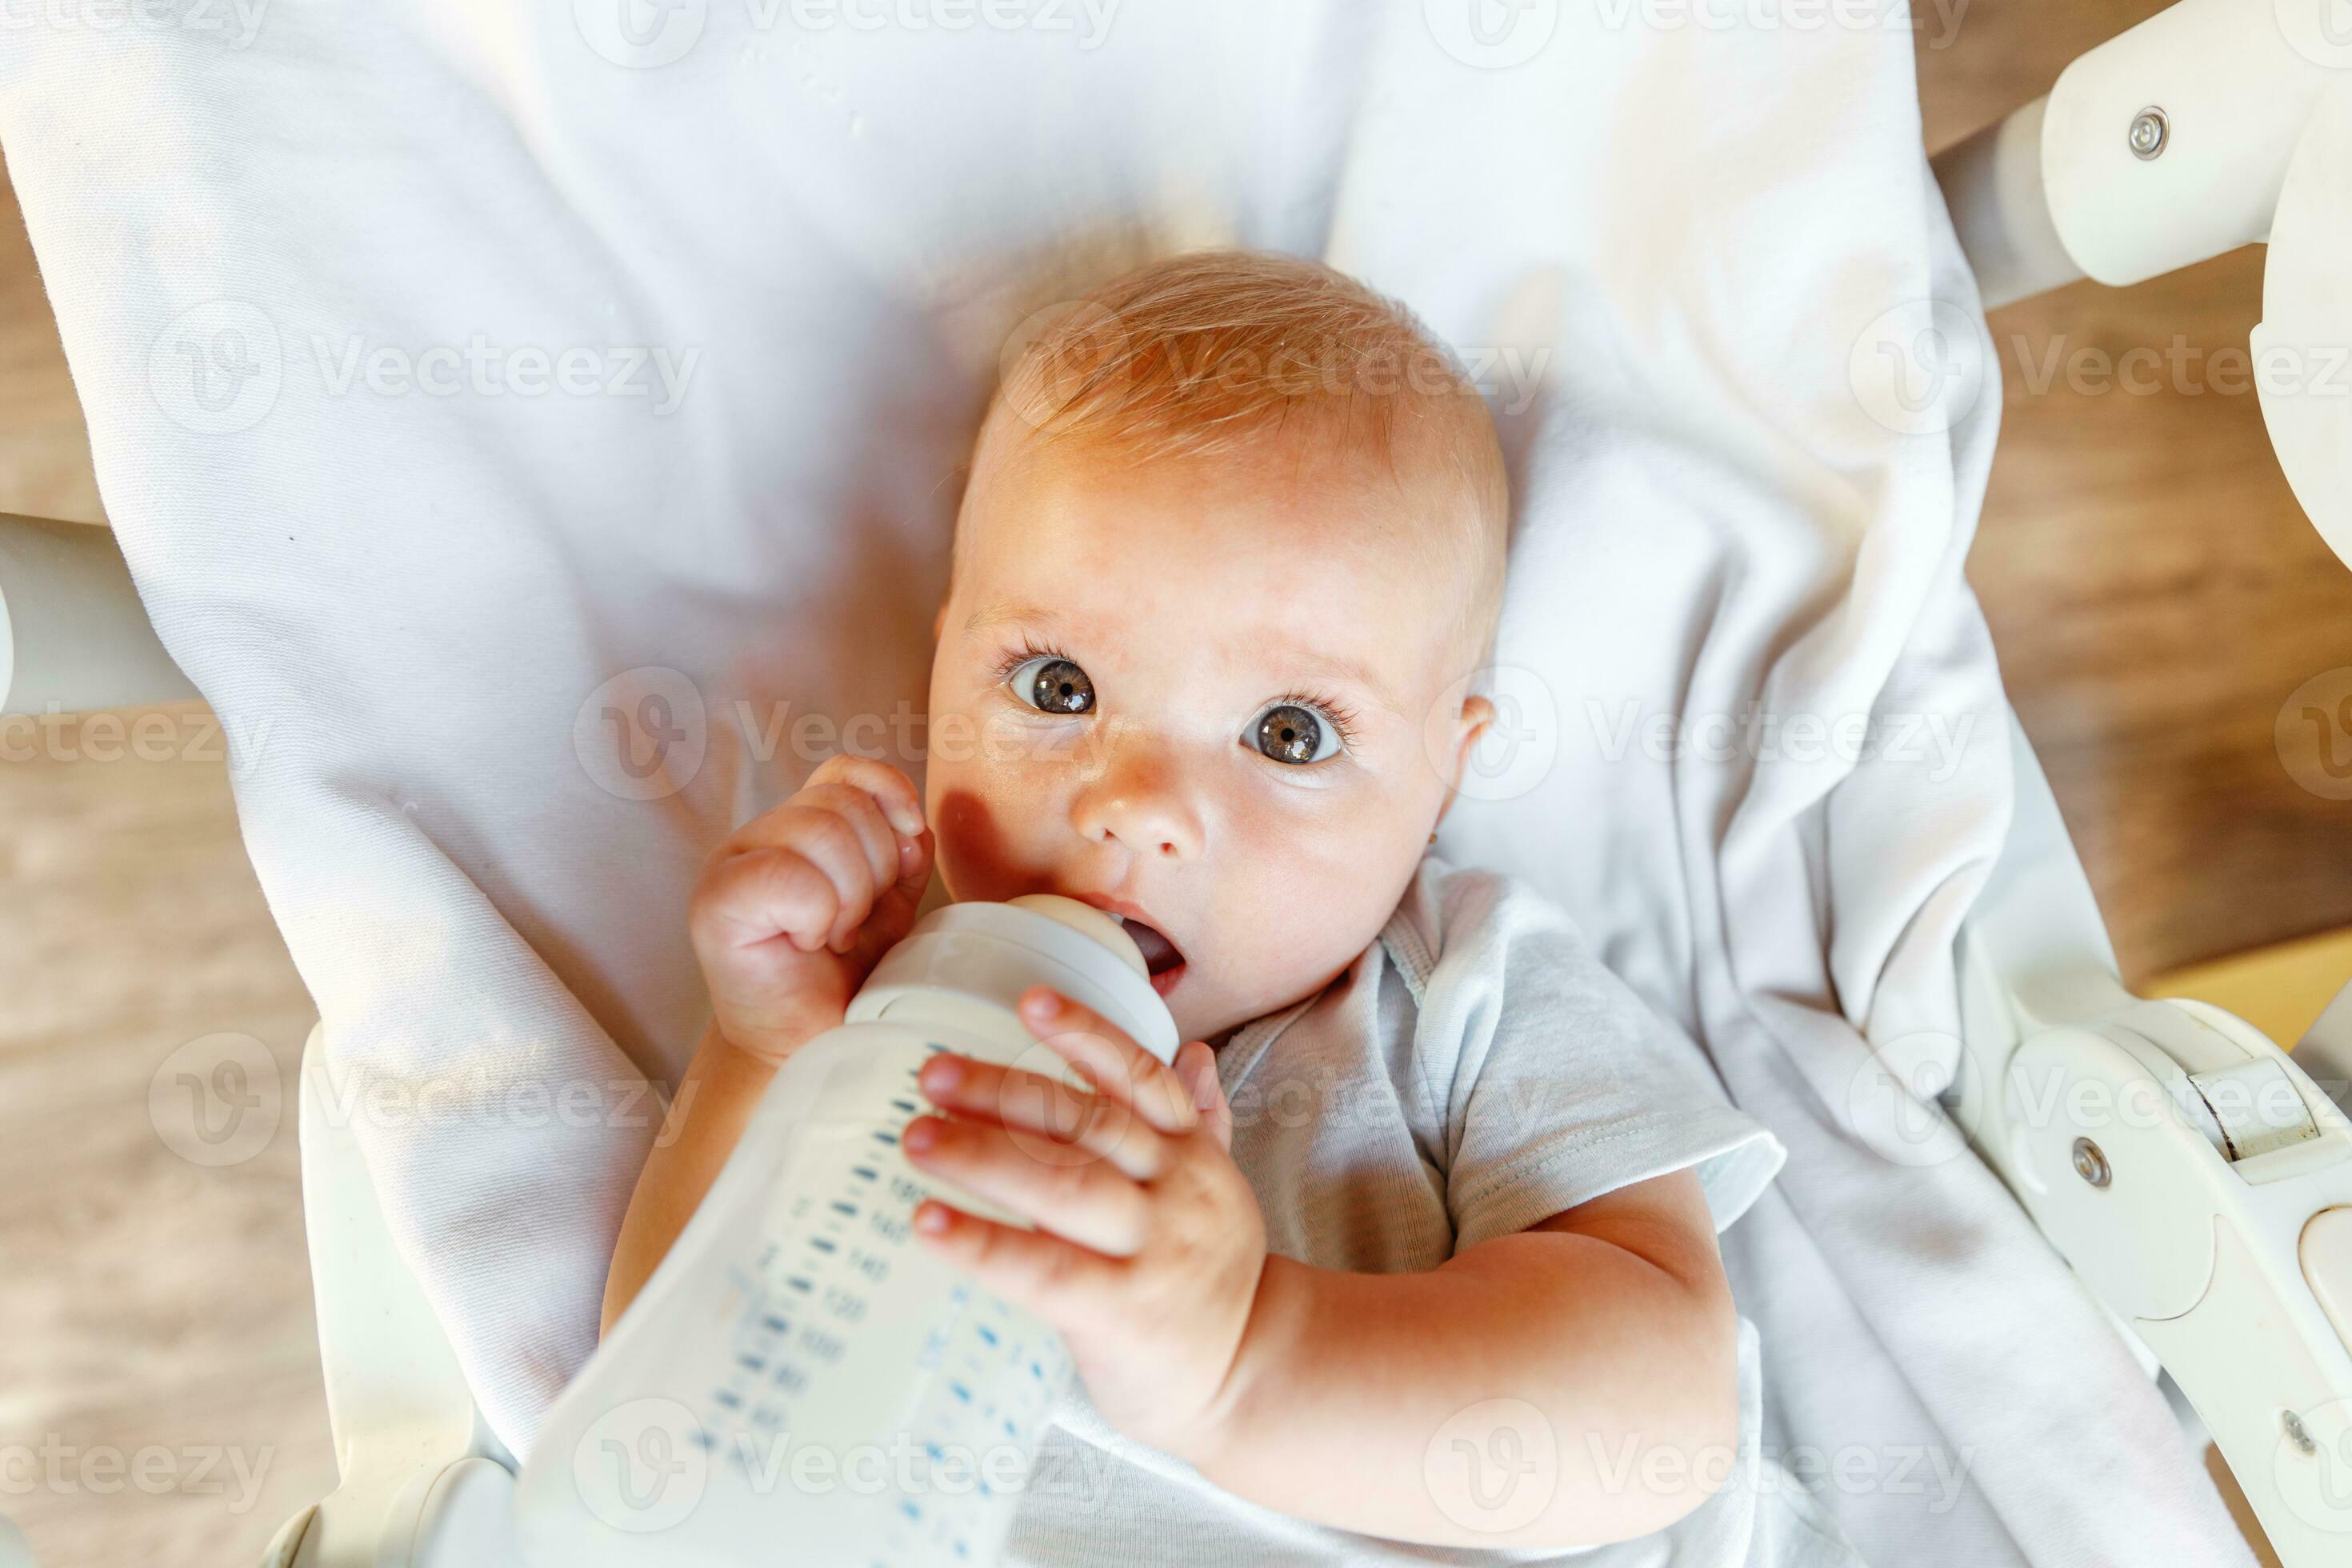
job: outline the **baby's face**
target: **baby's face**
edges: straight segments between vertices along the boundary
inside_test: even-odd
[[[929,690],[928,805],[949,890],[959,900],[1001,900],[1040,890],[1075,896],[1128,918],[1184,1038],[1206,1038],[1318,991],[1374,938],[1411,878],[1487,709],[1459,695],[1472,650],[1455,628],[1472,573],[1439,542],[1451,531],[1429,519],[1430,507],[1466,503],[1403,491],[1384,473],[1276,446],[1221,458],[1136,461],[1075,441],[1023,444],[978,470],[963,508],[958,578],[942,610]]]

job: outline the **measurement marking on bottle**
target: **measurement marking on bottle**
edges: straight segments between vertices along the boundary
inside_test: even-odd
[[[910,1051],[867,1077],[858,1102],[871,1114],[828,1123],[821,1158],[801,1166],[796,1191],[779,1199],[742,1256],[759,1259],[756,1270],[741,1271],[733,1342],[714,1344],[703,1429],[705,1447],[733,1460],[724,1468],[730,1488],[773,1486],[778,1443],[903,1442],[953,1495],[931,1495],[929,1484],[890,1487],[870,1500],[861,1526],[877,1568],[932,1568],[971,1561],[994,1540],[1011,1489],[973,1473],[973,1456],[1033,1442],[1051,1409],[1067,1363],[1047,1332],[1005,1301],[961,1279],[928,1297],[927,1321],[905,1323],[900,1355],[919,1345],[911,1401],[896,1416],[848,1415],[849,1379],[872,1376],[859,1342],[893,1307],[890,1287],[911,1273],[934,1281],[910,1226],[912,1207],[936,1189],[908,1164],[895,1129],[923,1103],[916,1090],[892,1080],[903,1067],[910,1081],[921,1058]],[[859,1436],[861,1419],[890,1429]]]

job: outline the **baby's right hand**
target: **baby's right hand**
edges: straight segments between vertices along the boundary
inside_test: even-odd
[[[730,1044],[774,1064],[815,1036],[841,1023],[847,1004],[880,956],[909,931],[931,870],[932,847],[919,795],[904,773],[880,761],[843,754],[824,760],[795,795],[753,820],[723,842],[709,859],[690,902],[689,931],[713,1003],[716,1026]]]

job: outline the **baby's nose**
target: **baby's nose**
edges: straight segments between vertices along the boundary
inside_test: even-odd
[[[1121,748],[1125,754],[1112,760],[1100,778],[1081,788],[1073,804],[1073,826],[1083,837],[1094,841],[1117,840],[1133,855],[1188,859],[1201,853],[1204,837],[1199,814],[1187,798],[1179,772],[1165,760],[1138,753],[1139,748]]]

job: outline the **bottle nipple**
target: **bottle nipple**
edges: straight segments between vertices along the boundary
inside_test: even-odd
[[[1121,959],[1137,975],[1149,978],[1149,969],[1139,949],[1116,917],[1074,899],[1050,894],[1029,894],[1006,900],[1010,905],[1029,910],[1055,920],[1095,940]]]

